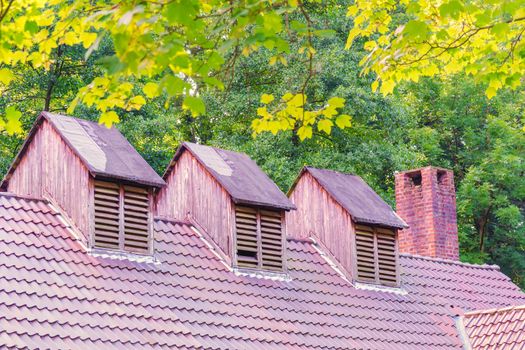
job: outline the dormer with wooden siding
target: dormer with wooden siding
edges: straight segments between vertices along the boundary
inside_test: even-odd
[[[407,226],[401,218],[358,176],[328,170],[304,167],[289,192],[289,198],[296,205],[297,210],[288,214],[286,223],[289,236],[299,238],[314,238],[335,261],[350,280],[380,285],[393,286],[399,285],[397,230]]]
[[[285,212],[295,208],[286,196],[268,176],[246,154],[185,142],[179,147],[164,176],[167,186],[158,192],[156,199],[156,214],[161,217],[169,217],[189,220],[203,231],[220,250],[228,263],[235,268],[284,272],[286,268],[286,252]]]
[[[152,250],[152,215],[153,191],[166,184],[127,141],[118,130],[80,119],[43,112],[37,119],[25,142],[4,179],[1,186],[2,190],[18,194],[47,199],[60,210],[76,229],[80,239],[88,249],[97,249],[144,254],[150,254]]]

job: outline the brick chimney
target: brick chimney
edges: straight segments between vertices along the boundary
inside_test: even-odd
[[[410,227],[399,231],[399,252],[446,259],[459,260],[459,250],[456,211],[456,201],[453,174],[451,170],[429,166],[423,168],[401,172],[395,174],[396,195],[396,205],[398,214]]]

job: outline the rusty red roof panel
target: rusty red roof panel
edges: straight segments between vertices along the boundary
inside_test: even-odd
[[[307,240],[288,240],[288,279],[266,279],[237,274],[224,264],[195,230],[185,222],[157,219],[155,223],[155,261],[125,260],[87,253],[56,211],[44,201],[0,193],[0,348],[117,349],[144,348],[229,350],[234,349],[385,349],[392,350],[447,349],[462,349],[463,344],[454,319],[469,311],[525,304],[525,296],[497,267],[468,265],[463,263],[405,255],[400,256],[402,293],[358,288],[343,278],[318,251],[319,247]]]
[[[308,166],[303,168],[296,181],[306,172],[310,173],[318,182],[352,217],[355,222],[365,224],[372,224],[398,228],[406,228],[408,226],[392,209],[362,178],[356,175],[348,174],[326,169],[320,169]],[[289,190],[292,192],[295,185]]]
[[[469,312],[464,314],[460,319],[470,346],[474,350],[506,350],[525,349],[525,304],[518,306],[513,306],[504,308]]]
[[[35,123],[19,153],[15,159],[4,180],[8,181],[11,174],[20,160],[24,155],[27,148],[42,121],[47,119],[62,138],[82,161],[93,176],[112,179],[123,180],[155,187],[161,187],[166,184],[162,179],[140,155],[135,149],[115,127],[109,128],[94,122],[43,111]],[[2,187],[6,188],[5,183]]]
[[[188,142],[184,142],[177,150],[173,159],[165,173],[164,178],[168,175],[174,164],[183,152],[187,150],[200,162],[231,196],[233,201],[237,204],[260,206],[288,210],[295,209],[295,206],[287,197],[259,166],[246,154],[193,143]]]

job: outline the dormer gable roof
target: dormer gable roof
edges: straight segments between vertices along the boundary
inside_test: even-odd
[[[176,152],[174,157],[167,169],[164,175],[165,180],[173,166],[184,151],[189,151],[228,193],[231,197],[234,203],[245,205],[287,210],[295,209],[294,205],[278,187],[258,166],[248,155],[241,153],[188,142],[183,142]]]
[[[326,169],[322,169],[306,166],[302,170],[294,184],[289,191],[290,194],[301,177],[306,172],[312,175],[317,181],[350,215],[356,223],[368,225],[378,225],[402,229],[408,226],[379,195],[359,176]]]
[[[27,150],[36,132],[44,120],[48,121],[64,141],[82,161],[92,176],[106,179],[121,180],[154,187],[161,187],[166,184],[162,179],[149,165],[119,131],[113,127],[109,128],[94,122],[48,112],[42,112],[36,121],[25,142],[4,179],[1,187],[4,188]]]

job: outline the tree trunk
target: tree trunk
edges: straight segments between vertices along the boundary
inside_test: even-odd
[[[57,54],[56,62],[52,66],[49,72],[49,78],[47,87],[46,92],[44,104],[44,111],[50,111],[50,105],[52,100],[53,90],[57,82],[61,75],[64,63],[61,59],[64,53],[64,45],[59,45],[57,49]]]
[[[478,232],[478,235],[480,239],[479,251],[483,254],[487,232],[486,232],[488,221],[488,219],[491,207],[490,206],[485,209],[485,210],[482,216],[476,219],[475,221],[475,225]]]

